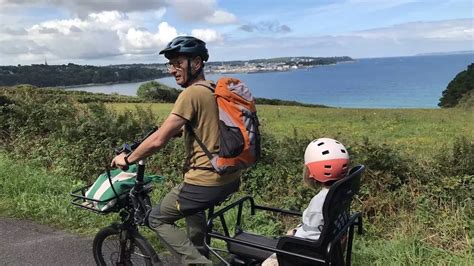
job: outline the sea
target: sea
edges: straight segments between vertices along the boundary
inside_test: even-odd
[[[474,53],[468,54],[436,55],[362,59],[356,59],[355,61],[280,72],[241,73],[223,74],[207,74],[206,78],[216,81],[223,76],[229,76],[241,79],[251,90],[255,97],[289,100],[305,103],[347,108],[438,108],[439,100],[450,81],[460,72],[466,69],[469,64],[474,63]],[[71,89],[105,93],[116,93],[126,95],[135,95],[138,88],[143,82],[131,83],[82,87],[76,87]],[[157,81],[172,87],[179,88],[172,77],[157,79]]]

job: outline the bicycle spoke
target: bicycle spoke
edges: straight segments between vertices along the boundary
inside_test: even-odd
[[[120,254],[121,247],[120,242],[118,235],[110,235],[102,242],[102,256],[106,261],[106,265],[115,265],[119,262],[121,258]],[[149,263],[150,257],[144,254],[135,244],[132,239],[127,239],[125,245],[125,254],[123,254],[122,259],[126,260],[121,262],[125,265],[148,265]]]

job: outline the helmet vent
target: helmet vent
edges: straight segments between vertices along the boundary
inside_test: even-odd
[[[324,173],[325,176],[330,177],[331,175],[331,173]]]
[[[321,142],[317,144],[319,146],[324,145],[324,142]]]
[[[340,144],[342,144],[340,142],[336,141],[335,142],[335,143]]]
[[[346,168],[347,166],[347,164],[343,164],[343,166],[341,167]]]
[[[325,150],[327,151],[323,151],[322,154],[325,155],[329,154],[329,150]]]
[[[346,153],[346,150],[342,149],[341,150],[342,153]]]
[[[329,169],[333,168],[330,166],[332,165],[325,165],[324,168]]]

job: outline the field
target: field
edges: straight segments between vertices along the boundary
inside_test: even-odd
[[[355,265],[381,264],[472,265],[473,221],[472,193],[474,185],[473,177],[474,149],[474,116],[472,112],[455,109],[346,109],[257,105],[261,124],[265,157],[257,167],[243,176],[241,194],[254,194],[260,203],[272,202],[275,206],[302,210],[307,205],[307,201],[314,193],[301,184],[302,150],[311,139],[323,136],[337,138],[349,147],[355,163],[362,163],[368,166],[360,196],[354,204],[354,209],[364,212],[366,234],[356,235],[353,261]],[[13,111],[2,131],[11,133],[3,139],[0,155],[0,214],[34,220],[68,230],[88,235],[117,218],[89,214],[70,206],[68,192],[92,179],[110,158],[110,152],[103,152],[120,141],[129,139],[151,124],[158,123],[166,117],[172,108],[172,104],[153,104],[111,103],[104,105],[88,105],[58,101],[48,106],[36,99],[29,102],[25,101],[23,108],[31,108],[32,115],[25,119],[22,112]],[[182,157],[181,140],[175,140],[149,162],[150,169],[159,169],[168,180],[155,191],[153,198],[155,202],[174,184],[180,180],[178,173]],[[272,235],[280,235],[289,224],[258,215],[252,225],[254,231]],[[59,115],[58,107],[64,112]],[[154,243],[162,250],[160,243]]]
[[[332,137],[342,137],[349,140],[360,141],[364,138],[380,143],[384,143],[406,152],[413,156],[427,156],[436,149],[451,144],[456,137],[463,136],[474,139],[474,112],[466,110],[452,109],[352,109],[318,108],[291,106],[278,106],[264,105],[257,107],[263,133],[270,133],[278,138],[295,135],[310,136],[315,138],[327,136]],[[137,106],[144,108],[149,108],[162,119],[168,115],[172,108],[172,104],[140,104],[114,103],[107,106],[122,113],[126,110],[132,110]],[[348,141],[346,145],[352,145]]]

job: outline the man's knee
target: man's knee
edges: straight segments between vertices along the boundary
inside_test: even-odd
[[[173,221],[169,221],[167,218],[166,220],[164,216],[161,212],[161,204],[157,204],[152,210],[149,215],[148,220],[149,227],[152,229],[156,229],[162,225],[165,224],[172,224],[175,222]]]

